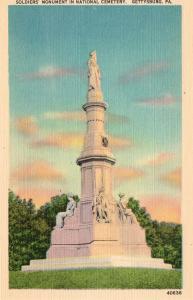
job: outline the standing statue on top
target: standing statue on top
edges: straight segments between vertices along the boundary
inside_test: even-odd
[[[88,62],[88,73],[89,87],[88,89],[89,91],[94,90],[101,90],[100,81],[101,76],[99,67],[97,63],[97,60],[96,51],[94,51],[90,53],[90,56]]]

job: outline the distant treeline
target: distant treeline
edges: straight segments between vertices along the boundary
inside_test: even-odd
[[[182,225],[173,223],[161,222],[155,221],[157,220],[152,220],[150,215],[144,207],[140,207],[139,202],[133,198],[129,198],[127,206],[131,208],[141,226],[145,229],[146,233],[146,239],[147,243],[151,248],[151,253],[152,257],[157,258],[163,258],[165,263],[173,264],[172,265],[173,268],[182,268]]]
[[[31,199],[27,200],[15,195],[12,191],[9,191],[9,195],[8,199],[9,203],[9,270],[20,270],[22,265],[28,265],[31,259],[40,259],[46,257],[46,252],[50,245],[50,240],[51,232],[55,224],[55,218],[57,213],[61,211],[65,211],[68,202],[67,195],[63,194],[58,196],[52,197],[50,202],[44,204],[44,205],[37,209]],[[181,249],[182,245],[182,228],[180,224],[153,221],[145,208],[140,208],[139,201],[129,197],[128,205],[136,216],[140,224],[146,231],[146,240],[152,251],[152,257],[163,258],[165,262],[170,263],[175,268],[181,268],[182,261],[181,260],[182,253]],[[78,203],[79,199],[78,196],[74,196],[75,199]]]

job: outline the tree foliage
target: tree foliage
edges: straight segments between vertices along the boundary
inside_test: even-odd
[[[65,211],[67,204],[68,200],[65,194],[58,196],[53,197],[49,203],[46,203],[37,210],[31,199],[29,200],[21,199],[17,196],[11,191],[9,191],[9,261],[9,270],[20,270],[21,266],[29,263],[31,259],[37,259],[46,257],[46,252],[49,248],[51,231],[55,225],[56,214],[61,211]],[[79,201],[78,196],[74,196],[75,201]]]
[[[182,228],[181,224],[168,223],[164,222],[159,222],[155,220],[152,220],[150,215],[146,211],[144,207],[140,208],[139,201],[133,198],[129,198],[127,206],[132,209],[132,211],[135,215],[140,225],[145,229],[146,233],[146,239],[147,243],[151,248],[152,257],[157,258],[163,258],[165,262],[171,264],[175,268],[181,268],[182,264]]]
[[[35,206],[31,200],[20,199],[19,197],[14,195],[14,193],[10,191],[9,194],[9,270],[19,270],[22,265],[28,264],[31,259],[38,258],[43,258],[48,242],[48,236],[49,228],[46,222],[42,219],[37,218]]]
[[[41,219],[45,220],[49,227],[50,228],[52,229],[55,225],[55,219],[58,212],[65,211],[67,206],[68,200],[67,195],[63,194],[59,196],[59,195],[56,196],[51,198],[51,201],[41,206],[37,212],[37,216]]]

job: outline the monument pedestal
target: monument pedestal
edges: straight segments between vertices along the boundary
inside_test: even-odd
[[[64,227],[54,229],[51,236],[51,246],[47,253],[47,259],[31,260],[29,266],[22,266],[22,271],[64,270],[68,269],[93,268],[129,267],[172,269],[172,265],[164,263],[163,259],[159,259],[151,258],[151,250],[147,245],[145,239],[145,231],[137,224],[122,224],[117,217],[116,223],[99,223],[95,222],[93,226],[86,224],[80,224],[80,206],[78,206],[74,216],[68,219]],[[115,216],[118,213],[116,209]]]
[[[64,227],[60,228],[54,228],[51,234],[51,245],[46,255],[47,258],[59,258],[70,257],[85,256],[90,255],[90,243],[92,239],[92,224],[86,223],[87,224],[82,223],[80,218],[81,214],[81,203],[79,203],[77,208],[76,208],[73,216],[65,219]]]
[[[113,216],[113,223],[99,223],[95,221],[93,224],[93,241],[90,246],[90,251],[91,255],[96,256],[103,256],[107,254],[111,256],[113,255],[140,256],[144,256],[151,257],[151,249],[147,246],[145,234],[145,230],[140,227],[138,223],[131,223],[133,224],[126,223],[122,223],[118,217],[119,213],[116,207]]]

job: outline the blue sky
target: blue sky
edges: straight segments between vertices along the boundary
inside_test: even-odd
[[[120,190],[130,196],[138,197],[144,205],[151,208],[155,203],[166,206],[175,203],[177,213],[179,212],[180,194],[179,181],[181,162],[181,7],[158,7],[82,6],[28,7],[10,6],[9,11],[9,67],[11,134],[11,187],[24,197],[32,197],[37,204],[43,203],[48,196],[54,193],[71,191],[80,194],[80,173],[75,161],[81,151],[81,140],[85,130],[85,123],[80,116],[82,104],[86,101],[87,84],[86,65],[90,50],[96,50],[102,75],[102,87],[105,99],[109,106],[109,117],[106,125],[107,133],[115,139],[112,146],[113,152],[117,160],[117,174],[115,186],[115,197]]]

